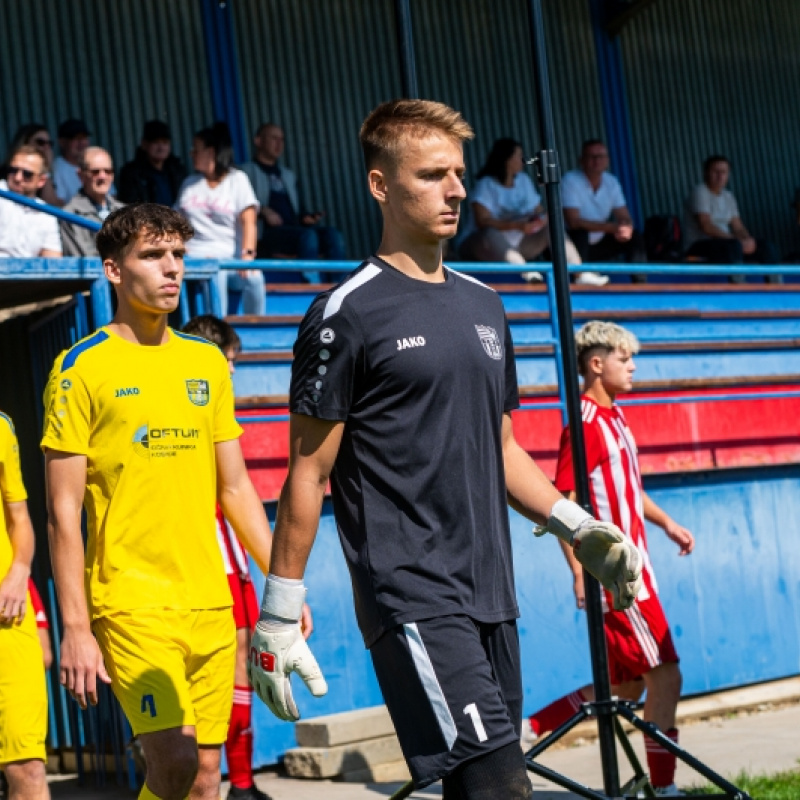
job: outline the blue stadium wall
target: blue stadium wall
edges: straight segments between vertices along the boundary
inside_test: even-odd
[[[646,489],[657,503],[694,533],[698,544],[690,557],[678,557],[676,548],[659,529],[648,525],[650,551],[662,598],[681,660],[685,696],[794,675],[800,671],[800,553],[796,541],[796,525],[790,530],[787,522],[800,518],[800,467],[761,468],[645,478]],[[555,538],[535,539],[529,523],[512,511],[512,535],[517,586],[526,714],[591,680],[585,613],[575,608],[571,577]],[[303,716],[310,717],[382,703],[379,689],[355,622],[349,577],[340,548],[330,506],[327,502],[306,576],[316,626],[311,643],[329,683],[329,693],[322,699],[313,699],[299,680],[294,683],[296,700]],[[261,704],[255,704],[256,756],[261,763],[273,763],[288,747],[295,746],[293,728],[275,720]]]

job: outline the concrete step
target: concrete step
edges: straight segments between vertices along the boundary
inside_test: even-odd
[[[395,734],[331,747],[304,747],[292,748],[285,753],[284,766],[290,777],[326,778],[359,771],[373,766],[397,761],[403,758],[398,739]]]
[[[355,783],[383,783],[399,781],[406,782],[412,777],[404,760],[392,762],[374,765],[363,769],[345,773],[336,779],[344,782]]]
[[[295,724],[295,734],[299,747],[330,747],[364,740],[394,735],[394,728],[386,706],[382,705],[357,710],[323,716],[301,721]]]

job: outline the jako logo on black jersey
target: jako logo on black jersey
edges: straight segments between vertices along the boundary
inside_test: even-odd
[[[120,388],[115,391],[115,397],[119,398],[120,397],[135,395],[140,395],[140,390],[136,387],[132,387],[128,388]]]
[[[410,337],[397,340],[397,350],[399,351],[410,348],[425,346],[426,342],[425,338],[421,336],[414,337]]]

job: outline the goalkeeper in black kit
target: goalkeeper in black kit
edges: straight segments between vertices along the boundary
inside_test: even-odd
[[[351,572],[358,622],[416,787],[442,780],[444,800],[521,800],[532,796],[521,747],[522,696],[516,602],[507,504],[572,546],[579,561],[611,591],[618,608],[631,604],[641,579],[640,554],[613,524],[597,521],[559,493],[514,438],[510,413],[519,406],[513,345],[502,302],[491,288],[443,265],[442,245],[456,233],[464,191],[463,143],[474,135],[459,113],[441,103],[403,99],[380,105],[365,120],[360,133],[370,192],[384,215],[380,248],[338,286],[316,297],[299,330],[292,372],[289,473],[281,493],[270,568],[248,669],[255,690],[280,719],[298,719],[288,677],[295,670],[317,696],[328,690],[320,670],[304,640],[298,623],[306,593],[302,581],[329,479],[342,547]]]

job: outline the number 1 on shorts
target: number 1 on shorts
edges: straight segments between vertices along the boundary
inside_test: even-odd
[[[463,708],[463,713],[470,716],[476,732],[479,741],[482,742],[486,741],[488,737],[478,711],[476,703],[472,703]]]

